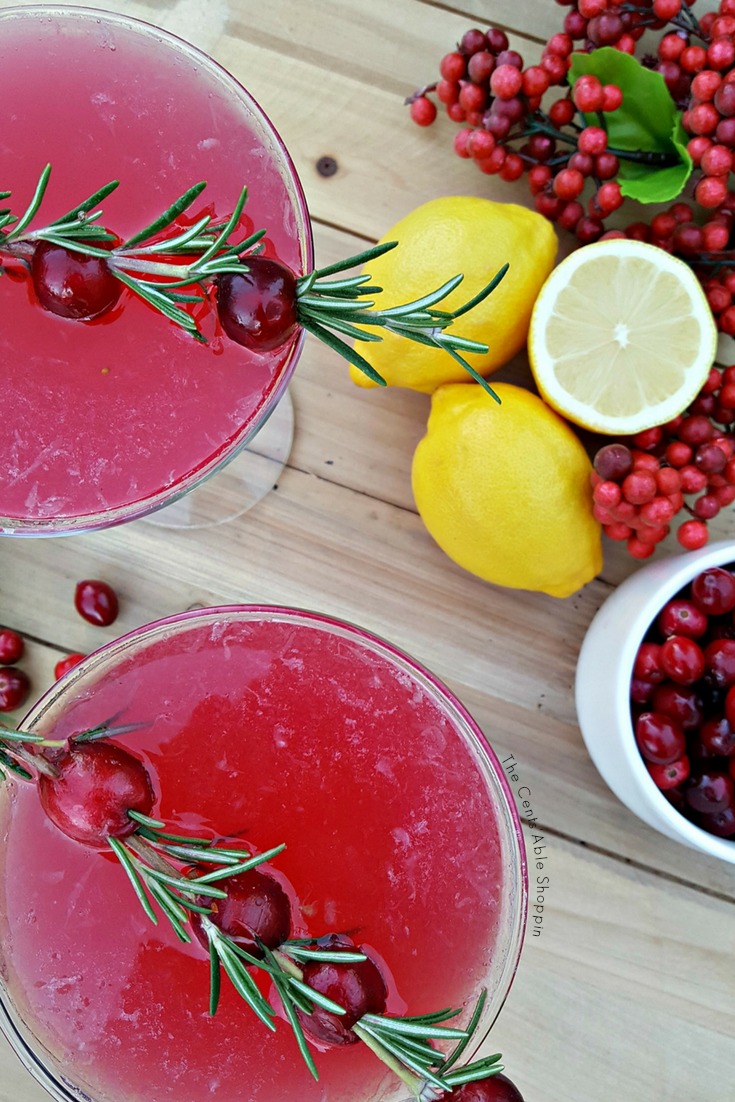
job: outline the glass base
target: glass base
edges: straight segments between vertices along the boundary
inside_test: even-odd
[[[242,515],[269,493],[275,486],[291,451],[294,431],[294,411],[290,393],[286,390],[268,418],[246,445],[233,459],[203,483],[170,504],[144,518],[145,523],[167,528],[188,529],[206,528],[230,521]]]

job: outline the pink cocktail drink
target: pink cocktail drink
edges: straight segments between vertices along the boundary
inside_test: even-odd
[[[284,390],[301,348],[298,334],[274,352],[253,353],[223,336],[211,301],[197,307],[199,328],[208,341],[201,343],[126,289],[116,307],[96,320],[80,322],[44,311],[36,299],[31,280],[11,274],[0,280],[3,376],[3,432],[0,438],[0,534],[48,534],[94,528],[141,515],[185,492],[233,456],[267,417]],[[251,229],[267,229],[265,254],[279,258],[298,275],[311,265],[311,238],[303,195],[288,154],[261,109],[230,75],[194,48],[157,29],[112,14],[80,9],[45,7],[0,11],[0,67],[4,80],[1,190],[12,192],[12,210],[19,213],[30,200],[44,164],[52,164],[52,175],[36,223],[46,226],[111,180],[121,184],[103,203],[104,224],[124,240],[147,225],[192,185],[205,180],[208,186],[186,217],[209,213],[215,223],[229,218],[244,184],[250,189],[241,225],[241,238]]]
[[[286,849],[268,865],[294,898],[294,937],[346,932],[380,962],[388,981],[388,1014],[424,1014],[450,1006],[464,1008],[462,1024],[482,987],[490,992],[479,1035],[494,1021],[515,972],[525,916],[525,869],[520,828],[496,760],[476,725],[445,689],[411,659],[359,629],[316,615],[284,609],[226,608],[185,614],[142,629],[91,656],[40,701],[23,726],[53,739],[64,738],[116,716],[115,722],[142,725],[116,740],[145,762],[157,792],[153,815],[180,830],[246,842],[259,853],[284,842]],[[385,1102],[406,1096],[407,1090],[364,1044],[313,1051],[320,1081],[311,1079],[285,1019],[270,1033],[224,980],[217,1015],[208,1014],[209,962],[199,941],[183,945],[164,921],[153,927],[140,909],[122,867],[110,855],[68,839],[45,817],[33,784],[8,783],[0,795],[0,964],[6,987],[4,1028],[31,1068],[57,1098],[91,1097],[96,1102],[233,1102]]]

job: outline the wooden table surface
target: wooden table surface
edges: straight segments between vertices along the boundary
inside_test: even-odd
[[[478,719],[501,757],[513,753],[548,852],[549,883],[539,936],[528,936],[516,981],[492,1037],[527,1102],[608,1102],[622,1094],[630,1102],[708,1102],[735,1099],[735,869],[663,839],[628,812],[605,787],[587,755],[574,715],[573,683],[578,650],[592,615],[633,564],[609,552],[602,575],[568,600],[492,587],[460,570],[431,541],[414,508],[410,485],[411,453],[424,431],[430,399],[412,392],[356,389],[342,360],[309,339],[291,388],[297,418],[293,451],[276,489],[246,515],[220,527],[179,532],[140,521],[86,537],[0,541],[0,620],[27,636],[26,667],[38,696],[51,684],[53,665],[66,651],[86,651],[147,621],[195,606],[238,602],[281,603],[316,609],[353,621],[395,642],[443,678]],[[559,28],[564,10],[550,0],[309,0],[196,0],[109,2],[105,6],[158,23],[206,50],[249,88],[281,131],[302,179],[313,219],[318,264],[328,263],[377,238],[413,206],[441,194],[473,194],[527,203],[525,186],[484,176],[449,150],[455,127],[445,118],[426,130],[410,124],[402,98],[436,76],[439,59],[471,25],[502,25],[527,62],[538,58],[545,37]],[[84,576],[106,578],[121,594],[121,614],[113,628],[86,625],[72,610],[73,583]],[[0,1102],[39,1102],[47,1096],[0,1042]],[[521,357],[498,377],[528,381],[527,362]],[[336,174],[322,177],[315,166],[323,155],[337,160]]]

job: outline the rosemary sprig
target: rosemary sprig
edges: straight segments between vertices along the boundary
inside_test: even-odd
[[[117,179],[106,184],[68,212],[45,227],[29,229],[43,202],[51,174],[51,165],[44,166],[30,203],[19,217],[8,208],[0,209],[0,261],[4,252],[28,264],[38,242],[45,241],[103,260],[118,280],[149,305],[200,341],[206,340],[188,306],[204,300],[209,285],[226,276],[248,273],[248,259],[260,254],[265,230],[259,230],[238,241],[233,240],[248,196],[244,186],[228,219],[216,224],[208,214],[202,215],[184,229],[176,230],[176,223],[192,206],[206,187],[206,182],[195,183],[147,225],[124,241],[99,223],[103,212],[98,205],[120,185]],[[467,354],[487,354],[488,345],[462,337],[451,328],[458,319],[482,302],[497,286],[509,268],[506,263],[475,296],[453,311],[437,308],[463,281],[460,274],[419,298],[390,308],[376,308],[375,298],[383,289],[371,284],[369,274],[344,278],[341,273],[368,263],[396,246],[398,242],[388,242],[304,275],[297,280],[295,308],[298,323],[364,373],[372,382],[385,387],[386,381],[346,339],[365,343],[383,340],[380,330],[445,351],[499,403],[497,393],[466,359]],[[11,192],[0,192],[0,202],[9,198]]]
[[[42,755],[31,753],[27,748],[59,750],[71,744],[80,743],[118,736],[139,729],[143,723],[116,724],[115,720],[119,717],[119,713],[93,728],[82,731],[61,740],[47,739],[41,735],[16,728],[11,728],[0,721],[0,781],[4,779],[8,771],[25,780],[33,780],[36,773],[45,773],[50,776],[57,776],[57,771],[52,761]]]
[[[339,337],[338,333],[358,341],[375,341],[383,338],[360,327],[367,325],[378,328],[419,343],[445,350],[499,403],[499,398],[484,378],[468,362],[461,353],[487,354],[488,346],[447,331],[456,320],[486,299],[498,285],[510,267],[506,263],[477,294],[453,311],[437,309],[437,305],[456,289],[463,280],[463,275],[457,275],[432,292],[404,304],[377,310],[375,299],[362,297],[381,293],[381,287],[371,286],[369,274],[333,281],[324,278],[368,263],[398,246],[398,241],[384,243],[345,260],[311,272],[297,281],[297,316],[302,326],[340,354],[377,384],[385,386],[386,382],[359,352]]]

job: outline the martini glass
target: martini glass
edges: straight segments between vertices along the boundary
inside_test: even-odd
[[[242,512],[273,487],[291,446],[294,419],[286,388],[301,352],[302,330],[276,351],[256,354],[222,337],[213,305],[203,304],[200,327],[208,343],[200,343],[127,290],[114,310],[92,321],[78,322],[45,311],[35,299],[29,279],[11,271],[0,282],[3,365],[3,431],[0,442],[0,534],[19,536],[56,535],[89,531],[152,514],[172,526],[207,526]],[[213,223],[228,219],[244,184],[250,189],[238,238],[265,227],[265,250],[299,274],[312,268],[312,238],[304,195],[287,150],[262,109],[231,75],[194,47],[168,33],[126,16],[84,8],[44,5],[0,10],[0,62],[5,84],[1,189],[10,192],[14,214],[28,204],[45,163],[53,170],[36,223],[46,226],[112,179],[121,185],[103,201],[104,224],[125,239],[140,230],[197,181],[208,185],[188,215],[212,214]]]
[[[483,733],[452,694],[429,672],[395,647],[357,627],[314,613],[281,607],[232,606],[187,612],[143,627],[85,658],[32,709],[21,728],[58,740],[110,718],[135,728],[117,739],[146,764],[158,796],[153,814],[177,831],[244,839],[259,852],[286,843],[272,865],[294,895],[300,937],[348,931],[382,962],[388,981],[388,1014],[423,1014],[450,1006],[463,1011],[453,1024],[465,1024],[481,988],[489,995],[467,1059],[484,1038],[505,999],[518,963],[526,915],[526,869],[521,827],[503,772]],[[271,1034],[224,980],[218,1014],[208,1017],[209,958],[198,942],[183,945],[164,921],[149,924],[120,865],[111,856],[76,843],[52,826],[42,810],[34,785],[17,780],[0,788],[0,1025],[27,1068],[57,1100],[96,1102],[211,1102],[398,1102],[408,1090],[363,1043],[313,1052],[320,1080],[311,1079],[287,1022],[279,1017]]]

